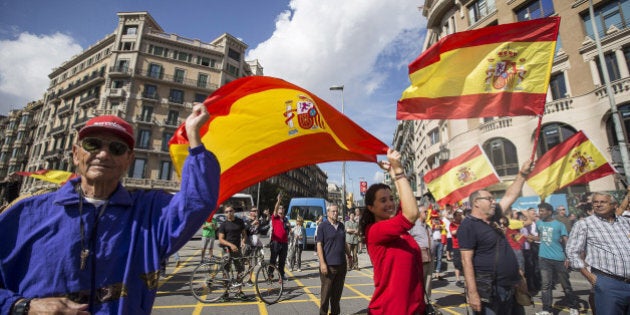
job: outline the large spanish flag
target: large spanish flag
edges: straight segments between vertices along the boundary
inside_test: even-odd
[[[289,170],[322,162],[349,160],[375,162],[377,154],[386,154],[387,146],[317,96],[298,86],[277,78],[261,76],[250,76],[233,81],[223,86],[207,98],[204,103],[210,115],[210,121],[200,130],[203,144],[218,157],[221,168],[220,191],[217,205],[221,203],[235,193],[265,179]],[[188,153],[188,142],[183,124],[178,129],[169,143],[171,157],[179,174]]]
[[[77,174],[71,172],[59,170],[49,170],[44,169],[33,172],[15,172],[15,174],[23,176],[28,176],[45,181],[61,185],[65,183],[65,182],[78,176]]]
[[[615,169],[610,165],[601,152],[587,137],[582,131],[580,131],[548,151],[537,161],[534,168],[528,177],[527,183],[543,199],[557,190],[561,189],[569,185],[587,183],[593,180],[616,173]]]
[[[480,146],[477,145],[454,159],[450,160],[439,167],[430,171],[424,176],[424,180],[429,190],[438,204],[442,205],[455,203],[466,198],[473,192],[499,182],[501,182],[492,165]]]
[[[478,117],[533,115],[543,114],[545,100],[560,21],[560,17],[553,17],[488,27],[451,34],[443,38],[425,51],[409,65],[409,75],[411,84],[403,93],[397,108],[397,119],[403,120],[424,119],[452,119]]]

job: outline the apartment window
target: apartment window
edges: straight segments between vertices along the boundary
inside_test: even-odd
[[[146,165],[146,159],[136,158],[138,159],[135,159],[133,164],[132,167],[129,172],[129,176],[133,178],[143,178]]]
[[[198,57],[198,64],[200,64],[200,65],[214,68],[215,66],[215,60],[207,57]]]
[[[101,59],[101,53],[100,52],[95,55],[95,60],[97,61]]]
[[[555,13],[552,0],[535,0],[529,2],[523,7],[516,11],[517,20],[522,21],[536,19],[540,18],[547,17]]]
[[[149,66],[148,72],[147,74],[149,77],[161,79],[163,75],[162,66],[158,64],[151,63]]]
[[[208,79],[208,75],[206,74],[199,73],[198,77],[197,86],[198,87],[202,88],[206,88],[207,87]]]
[[[138,148],[147,149],[151,146],[150,145],[151,131],[147,129],[140,129],[138,135],[137,143],[136,145]]]
[[[118,111],[120,104],[119,102],[112,102],[110,106],[111,111],[114,112],[114,113]]]
[[[179,104],[183,103],[184,93],[182,90],[175,89],[171,89],[170,92],[169,97],[169,101],[175,103],[179,103]]]
[[[93,58],[89,58],[87,61],[87,65],[90,66],[91,66],[93,62]]]
[[[149,45],[149,53],[155,55],[165,57],[167,57],[168,51],[168,49],[160,46]]]
[[[238,52],[230,48],[228,51],[228,57],[236,61],[240,61],[241,59],[241,54]]]
[[[77,67],[76,66],[72,68],[71,71],[71,75],[72,75],[76,74],[77,70]]]
[[[614,52],[608,52],[604,53],[604,58],[607,70],[609,75],[610,81],[614,81],[620,79],[621,77],[620,71],[618,65],[616,56]],[[595,59],[597,66],[599,76],[602,82],[604,81],[604,77],[603,72],[599,58],[599,55]]]
[[[185,75],[185,71],[182,69],[175,69],[174,78],[174,82],[181,83],[183,83]]]
[[[129,60],[118,60],[118,62],[115,70],[118,72],[127,72],[129,64]]]
[[[604,36],[606,31],[613,25],[620,29],[626,28],[630,23],[630,0],[612,0],[603,5],[594,8],[594,14],[597,31],[600,37]],[[588,36],[592,39],[594,39],[594,35],[590,15],[587,11],[582,17],[584,27]]]
[[[180,61],[190,62],[191,58],[191,55],[185,52],[177,51],[175,51],[174,54],[174,59],[176,59]]]
[[[140,120],[146,122],[150,122],[152,117],[153,109],[153,107],[151,106],[146,106],[146,105],[142,107],[142,111],[140,116]]]
[[[560,72],[561,73],[552,74],[549,85],[553,100],[561,99],[566,97],[567,92],[564,73]]]
[[[540,157],[549,150],[555,146],[561,143],[576,133],[576,130],[572,127],[566,124],[562,123],[551,123],[546,125],[542,128],[538,144],[538,148],[537,152]]]
[[[496,171],[499,176],[517,175],[519,168],[517,158],[517,151],[515,145],[506,139],[500,138],[494,138],[485,142],[483,146],[484,151],[490,160]]]
[[[145,84],[144,92],[143,97],[148,98],[154,99],[158,99],[157,88],[157,86],[148,84]]]
[[[162,151],[167,152],[169,151],[169,146],[168,142],[169,142],[173,135],[173,133],[171,132],[163,132],[161,148]]]
[[[239,75],[239,71],[238,67],[235,66],[230,64],[227,64],[227,72],[235,76],[237,76]]]
[[[123,35],[133,35],[137,34],[138,27],[135,25],[128,25],[123,28]]]
[[[469,19],[471,25],[477,22],[486,16],[492,13],[496,10],[495,4],[495,0],[478,0],[474,1],[472,5],[468,7],[468,11]]]
[[[113,80],[111,85],[111,89],[112,88],[118,89],[123,88],[124,84],[124,81],[122,80]]]
[[[197,102],[201,102],[205,101],[206,97],[206,95],[204,94],[197,93],[196,92],[194,101]]]
[[[169,161],[161,161],[160,171],[159,178],[161,180],[171,180],[172,172],[172,163]]]
[[[179,112],[175,110],[171,110],[168,112],[167,119],[167,123],[170,125],[176,125],[178,120]]]
[[[134,49],[135,43],[133,42],[121,42],[119,48],[119,50],[128,51],[130,51]]]
[[[430,140],[430,144],[432,145],[438,143],[440,140],[439,133],[439,129],[437,128],[435,128],[430,131],[429,131],[428,135]]]
[[[625,134],[630,134],[630,105],[626,103],[626,104],[618,106],[618,111],[625,129]],[[616,132],[612,116],[610,116],[606,122],[606,126],[609,143],[612,146],[617,146],[619,143]],[[626,139],[627,143],[630,140]]]

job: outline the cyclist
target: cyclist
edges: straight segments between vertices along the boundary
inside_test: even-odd
[[[235,211],[233,207],[229,206],[225,208],[224,212],[226,216],[226,221],[221,224],[218,231],[219,233],[219,243],[227,253],[233,262],[239,275],[243,273],[244,270],[241,258],[242,257],[241,248],[244,245],[247,238],[245,224],[243,220],[235,216]],[[242,299],[245,297],[241,287],[239,287],[239,291],[236,295],[237,298]]]

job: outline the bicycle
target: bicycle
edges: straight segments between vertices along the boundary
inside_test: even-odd
[[[192,295],[199,301],[205,303],[211,303],[219,301],[228,296],[228,292],[238,293],[245,284],[251,281],[254,284],[257,297],[267,304],[274,304],[281,298],[283,291],[283,281],[277,266],[264,261],[264,253],[262,248],[256,248],[252,254],[238,258],[234,258],[229,255],[225,255],[221,257],[212,256],[210,260],[202,263],[195,268],[191,276],[190,285]],[[234,261],[240,262],[244,267],[244,271],[238,273]],[[251,279],[252,272],[255,272],[255,278]]]

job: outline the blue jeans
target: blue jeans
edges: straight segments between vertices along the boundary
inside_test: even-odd
[[[434,272],[436,273],[440,273],[441,271],[441,264],[443,253],[443,245],[440,240],[433,240],[432,248],[432,252],[435,256],[435,267]]]
[[[553,312],[552,303],[552,289],[554,285],[554,274],[555,274],[563,289],[570,308],[579,308],[577,303],[578,297],[573,292],[571,284],[569,280],[569,274],[567,269],[564,264],[564,261],[558,261],[540,257],[539,259],[542,281],[541,295],[542,299],[543,309],[544,311]]]
[[[630,284],[600,274],[596,274],[597,278],[595,285],[594,284],[595,308],[598,315],[630,315]]]
[[[482,303],[482,307],[481,312],[475,312],[476,314],[491,315],[517,315],[524,314],[523,308],[515,302],[514,296],[515,290],[513,286],[512,287],[496,286],[495,288],[496,292],[492,304]]]

